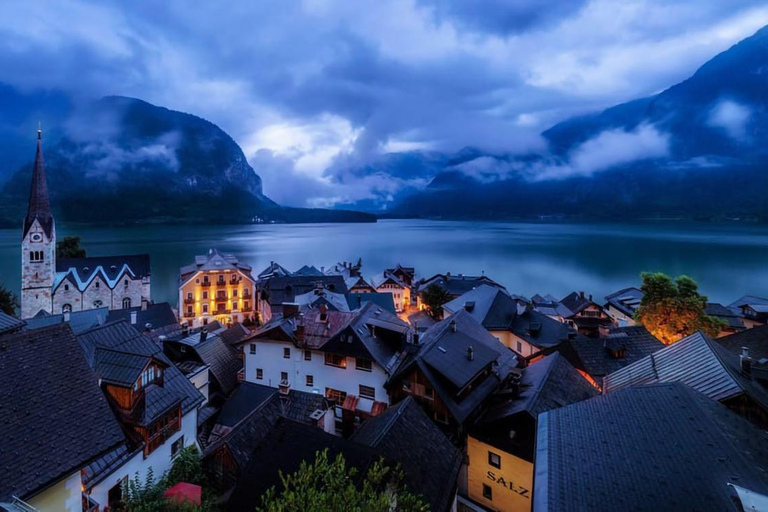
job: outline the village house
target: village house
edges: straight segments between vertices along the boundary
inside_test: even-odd
[[[643,326],[614,328],[607,336],[598,339],[588,338],[582,335],[573,336],[564,343],[558,346],[557,350],[588,380],[598,389],[602,389],[604,376],[630,365],[662,349],[666,346],[656,338]]]
[[[98,380],[89,367],[68,324],[62,323],[36,330],[20,331],[24,323],[0,313],[0,422],[0,510],[15,512],[35,510],[76,512],[106,505],[106,501],[96,502],[83,491],[84,479],[82,470],[95,461],[125,445],[125,436],[104,395],[99,388]]]
[[[463,437],[465,429],[482,410],[489,397],[509,379],[518,362],[515,354],[490,334],[467,311],[462,311],[436,324],[419,337],[417,344],[409,349],[406,357],[386,384],[392,403],[396,403],[411,395],[430,417],[457,440]]]
[[[321,395],[284,388],[278,389],[250,383],[243,383],[225,403],[208,437],[204,442],[203,462],[204,468],[213,485],[222,492],[226,493],[239,481],[254,457],[254,450],[281,417],[303,424],[314,430],[332,432],[335,427],[332,410],[327,400]],[[256,463],[263,463],[257,457]]]
[[[150,300],[150,264],[148,255],[119,256],[61,259],[56,259],[56,232],[55,221],[51,211],[42,150],[42,131],[38,130],[37,147],[27,213],[23,225],[21,252],[21,318],[32,318],[41,311],[49,313],[64,313],[104,307],[111,309],[129,308]]]
[[[543,354],[552,352],[555,348],[576,333],[566,325],[530,308],[521,298],[513,297],[504,289],[483,284],[443,305],[443,314],[446,318],[461,311],[466,311],[491,334],[521,357],[530,361]]]
[[[768,391],[751,376],[751,361],[748,356],[738,356],[728,351],[717,342],[698,332],[678,341],[606,376],[603,380],[603,389],[605,393],[612,393],[628,387],[653,383],[680,382],[709,398],[719,402],[756,425],[762,429],[768,428]]]
[[[639,288],[633,287],[629,287],[617,291],[608,295],[604,298],[606,302],[603,308],[605,312],[613,321],[617,327],[634,326],[635,324],[634,316],[640,305],[644,294]]]
[[[591,295],[587,296],[582,292],[573,292],[557,302],[550,301],[540,302],[538,296],[532,299],[534,307],[539,312],[564,323],[579,333],[589,337],[596,338],[613,326],[612,319],[604,312],[602,307],[593,301]]]
[[[484,284],[490,286],[506,290],[506,288],[485,275],[477,276],[468,276],[463,274],[453,275],[449,272],[445,274],[437,274],[427,279],[420,279],[416,285],[417,303],[417,308],[423,311],[426,307],[421,298],[422,293],[430,286],[434,285],[442,289],[448,294],[449,300],[455,299],[471,290]]]
[[[284,316],[275,319],[241,342],[245,358],[244,373],[245,381],[275,387],[281,386],[321,394],[335,404],[340,430],[350,434],[357,418],[375,416],[385,409],[389,401],[384,385],[398,364],[400,355],[408,343],[409,326],[398,318],[370,301],[361,309],[351,312],[332,311],[323,306],[301,312],[297,305],[283,312]]]
[[[394,268],[390,268],[385,270],[385,274],[389,274],[394,276],[404,283],[406,286],[411,287],[415,284],[415,268],[403,266],[398,263]]]
[[[259,304],[259,312],[261,325],[267,324],[273,317],[283,315],[283,304],[294,304],[296,297],[321,289],[334,293],[346,294],[348,290],[343,276],[337,275],[309,276],[298,276],[297,275],[277,276],[263,279],[258,282]]]
[[[765,386],[768,386],[768,326],[758,326],[738,333],[717,339],[717,343],[734,355],[739,357],[742,363],[749,363],[748,372],[751,377]]]
[[[768,494],[768,484],[763,468],[768,467],[768,442],[763,431],[709,398],[678,382],[631,387],[539,414],[536,446],[533,509],[537,511],[588,510],[752,510],[751,503],[756,503]]]
[[[374,276],[370,280],[371,285],[377,293],[388,293],[392,294],[397,312],[407,311],[411,305],[411,287],[395,275],[385,271]]]
[[[401,467],[408,490],[421,496],[430,511],[441,512],[456,510],[456,489],[462,458],[461,454],[410,398],[389,409],[380,416],[366,421],[352,439],[340,438],[303,423],[283,418],[277,420],[253,451],[249,465],[241,475],[229,501],[227,510],[234,511],[251,510],[260,505],[262,495],[271,487],[280,485],[280,474],[291,474],[298,470],[302,461],[313,462],[317,452],[327,449],[329,461],[342,454],[347,466],[358,468],[356,484],[366,476],[369,468],[382,457],[388,467]]]
[[[370,284],[361,276],[353,276],[345,279],[345,284],[347,287],[349,293],[361,294],[376,293],[375,288]]]
[[[522,370],[521,379],[499,394],[469,430],[466,443],[467,469],[467,480],[461,499],[468,499],[472,505],[495,511],[520,510],[531,510],[533,494],[534,458],[536,441],[537,419],[541,413],[599,395],[597,390],[588,382],[557,352]]]
[[[174,457],[185,446],[197,444],[197,412],[204,398],[152,340],[124,321],[102,325],[76,336],[88,365],[99,380],[102,390],[125,433],[124,443],[89,463],[82,472],[84,492],[99,506],[114,508],[123,498],[122,489],[125,482],[138,473],[143,482],[150,467],[157,476],[170,469]]]
[[[254,311],[255,301],[255,281],[251,275],[251,266],[241,262],[233,254],[223,253],[211,248],[206,255],[196,256],[194,263],[181,268],[179,278],[179,311],[180,321],[191,327],[199,327],[215,320],[227,325],[235,323],[252,322],[256,317]]]
[[[706,314],[719,320],[725,324],[721,329],[717,336],[718,338],[730,335],[742,331],[746,329],[744,322],[744,314],[740,309],[727,307],[721,304],[709,302],[705,307],[705,314]]]

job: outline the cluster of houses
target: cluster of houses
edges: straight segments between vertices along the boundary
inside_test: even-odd
[[[55,225],[50,210],[39,146],[29,210],[24,224],[22,312],[19,318],[0,313],[0,512],[120,510],[128,480],[165,473],[183,448],[195,446],[224,510],[253,510],[268,489],[324,448],[363,471],[381,458],[403,469],[406,486],[435,511],[678,509],[764,510],[768,495],[768,299],[746,296],[728,305],[708,304],[707,311],[728,325],[716,340],[698,332],[667,346],[633,320],[643,294],[637,287],[620,290],[599,301],[579,290],[559,299],[548,294],[522,298],[486,275],[441,274],[421,279],[414,268],[397,265],[365,280],[362,263],[341,262],[324,269],[307,265],[293,272],[274,262],[257,275],[234,255],[212,249],[180,269],[178,305],[151,302],[149,260],[143,256],[55,261]],[[440,288],[444,303],[427,307],[422,298],[429,287]]]

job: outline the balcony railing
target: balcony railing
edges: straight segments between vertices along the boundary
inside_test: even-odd
[[[232,314],[232,310],[226,309],[218,309],[213,312],[214,316],[215,315]]]
[[[188,297],[184,299],[184,303],[187,304],[193,304],[195,303],[195,299],[192,297]]]
[[[204,287],[210,287],[212,283],[209,281],[204,281],[199,284]]]
[[[251,306],[247,306],[249,307],[243,307],[241,311],[244,312],[251,312],[253,311],[253,307]]]
[[[144,449],[144,456],[145,458],[161,445],[169,438],[180,429],[180,423],[179,419],[176,419],[164,427],[156,434],[148,439]]]
[[[228,300],[227,297],[228,296],[216,296],[214,300],[220,302],[225,302]]]

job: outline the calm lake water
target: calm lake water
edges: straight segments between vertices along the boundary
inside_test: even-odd
[[[418,274],[427,277],[439,272],[479,274],[483,271],[513,292],[527,296],[548,293],[561,297],[574,290],[583,290],[599,298],[622,287],[638,284],[641,271],[662,271],[672,275],[687,274],[693,277],[711,300],[727,303],[744,294],[768,295],[768,227],[739,224],[688,223],[608,224],[460,222],[415,220],[388,220],[373,224],[257,225],[249,226],[154,226],[139,228],[84,228],[68,229],[66,225],[57,226],[59,238],[72,233],[80,235],[90,256],[149,252],[151,259],[153,300],[177,303],[177,270],[211,247],[236,254],[259,272],[274,260],[292,271],[305,264],[327,267],[338,261],[354,261],[362,257],[364,277],[368,277],[399,262],[416,267]],[[18,293],[20,286],[20,230],[0,230],[0,280]]]

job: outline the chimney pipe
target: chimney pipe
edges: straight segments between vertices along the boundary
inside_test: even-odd
[[[579,295],[581,299],[584,299],[585,296],[584,291],[580,291],[580,294]]]
[[[201,330],[200,335],[200,342],[202,342],[206,341],[208,332],[207,327],[203,327]]]
[[[456,321],[455,319],[452,319],[450,323],[450,328],[453,333],[457,332],[457,328]]]
[[[66,323],[70,322],[70,313],[69,311],[65,311],[63,314],[63,319]]]
[[[474,351],[472,346],[470,344],[467,349],[467,358],[469,361],[473,361],[474,359]]]
[[[743,373],[747,375],[751,374],[751,366],[752,360],[749,355],[749,351],[748,347],[742,347],[742,352],[740,355],[740,366]]]
[[[132,325],[136,325],[137,321],[137,311],[131,311],[130,316],[130,324]]]

